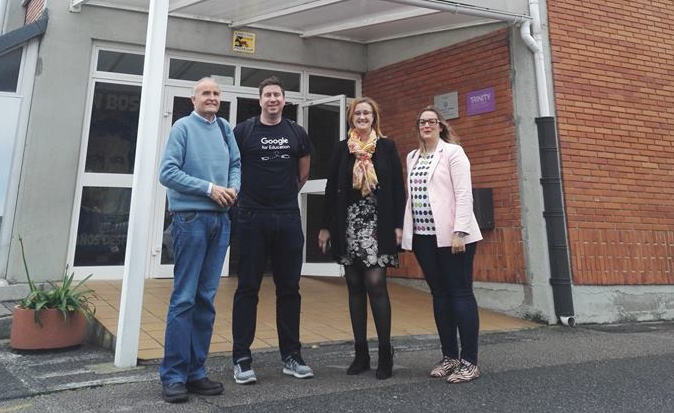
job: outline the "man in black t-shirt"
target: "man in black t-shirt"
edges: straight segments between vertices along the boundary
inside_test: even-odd
[[[237,231],[239,238],[240,253],[238,273],[238,286],[234,296],[232,321],[234,377],[238,384],[254,383],[257,379],[251,366],[252,358],[250,348],[255,336],[258,296],[267,257],[271,256],[274,282],[276,286],[276,308],[279,345],[283,363],[283,373],[299,378],[313,377],[313,371],[302,359],[300,351],[299,331],[301,298],[299,292],[299,283],[304,241],[298,203],[298,192],[308,178],[310,162],[311,143],[305,130],[294,122],[281,116],[285,102],[285,92],[279,79],[272,77],[263,81],[259,86],[261,115],[241,123],[235,127],[234,132],[241,153],[242,167],[242,185],[238,196]]]

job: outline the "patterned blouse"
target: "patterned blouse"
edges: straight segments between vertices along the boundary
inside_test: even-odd
[[[418,159],[411,172],[409,186],[410,190],[412,211],[413,223],[413,233],[420,235],[436,235],[435,225],[428,196],[427,179],[434,153],[421,154]]]

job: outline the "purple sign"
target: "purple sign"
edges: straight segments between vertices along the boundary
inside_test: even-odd
[[[493,111],[495,110],[495,100],[494,87],[469,92],[467,95],[467,113],[469,116]]]

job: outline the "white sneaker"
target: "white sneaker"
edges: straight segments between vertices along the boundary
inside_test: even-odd
[[[283,373],[300,379],[311,378],[314,376],[313,371],[310,367],[306,365],[300,354],[293,354],[285,359],[283,363]]]
[[[245,359],[235,364],[234,369],[234,379],[237,384],[251,384],[256,382],[257,380],[256,376],[251,366],[251,359]]]

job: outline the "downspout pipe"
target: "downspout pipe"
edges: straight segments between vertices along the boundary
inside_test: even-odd
[[[552,288],[555,313],[562,324],[572,327],[576,324],[571,284],[571,269],[569,255],[569,247],[559,153],[559,146],[556,134],[556,122],[554,117],[550,115],[550,104],[547,89],[547,80],[545,68],[539,6],[538,0],[529,0],[529,7],[532,20],[524,22],[521,26],[521,35],[524,42],[534,55],[538,102],[540,115],[536,120],[538,131],[539,146],[541,169],[541,180],[544,202],[544,217],[546,224],[551,275],[550,282]]]

